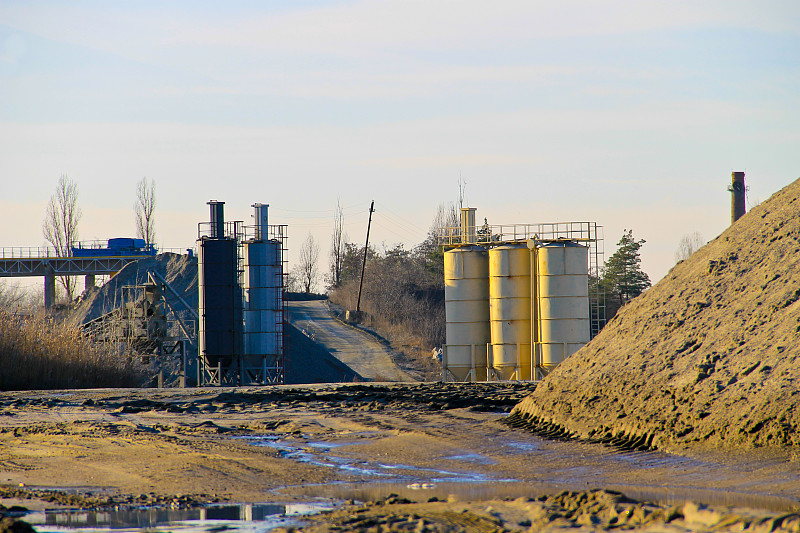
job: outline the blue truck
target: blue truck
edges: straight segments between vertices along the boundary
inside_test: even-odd
[[[152,243],[146,243],[144,239],[134,238],[109,238],[106,247],[98,245],[80,243],[76,246],[71,247],[72,257],[106,257],[129,256],[155,256],[158,252]]]

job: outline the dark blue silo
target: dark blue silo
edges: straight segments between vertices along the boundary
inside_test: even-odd
[[[199,348],[200,356],[205,358],[206,365],[210,367],[222,366],[227,368],[242,352],[242,325],[243,317],[241,289],[238,280],[238,243],[235,238],[224,235],[224,221],[222,215],[222,202],[208,202],[211,207],[212,236],[202,236],[199,240],[198,274],[199,290]]]

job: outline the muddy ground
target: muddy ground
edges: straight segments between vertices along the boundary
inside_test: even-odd
[[[740,530],[744,527],[795,530],[800,523],[792,512],[800,496],[800,470],[783,456],[678,456],[655,452],[634,452],[586,442],[549,440],[503,423],[512,407],[531,391],[531,384],[349,384],[227,389],[110,390],[0,393],[0,506],[22,505],[31,509],[62,505],[87,508],[138,505],[192,506],[210,502],[308,501],[323,498],[354,502],[306,524],[308,530],[406,530],[455,531],[552,530],[578,527],[587,530],[634,526],[643,530]]]

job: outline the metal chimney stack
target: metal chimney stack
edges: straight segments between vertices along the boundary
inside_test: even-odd
[[[256,203],[250,206],[254,208],[255,230],[255,240],[260,241],[265,241],[269,239],[268,209],[269,205],[267,204]]]
[[[210,206],[210,237],[213,239],[220,239],[224,237],[224,202],[213,200],[206,203]]]
[[[732,172],[732,182],[729,190],[731,193],[731,224],[735,223],[738,219],[746,213],[745,192],[746,194],[745,177],[745,172]]]

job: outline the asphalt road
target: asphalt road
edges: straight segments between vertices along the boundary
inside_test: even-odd
[[[318,300],[314,301],[293,301],[287,302],[290,323],[310,338],[324,346],[331,354],[364,378],[379,381],[413,382],[417,380],[397,366],[393,361],[389,350],[372,336],[353,327],[343,324],[335,319],[329,311],[326,302]]]

